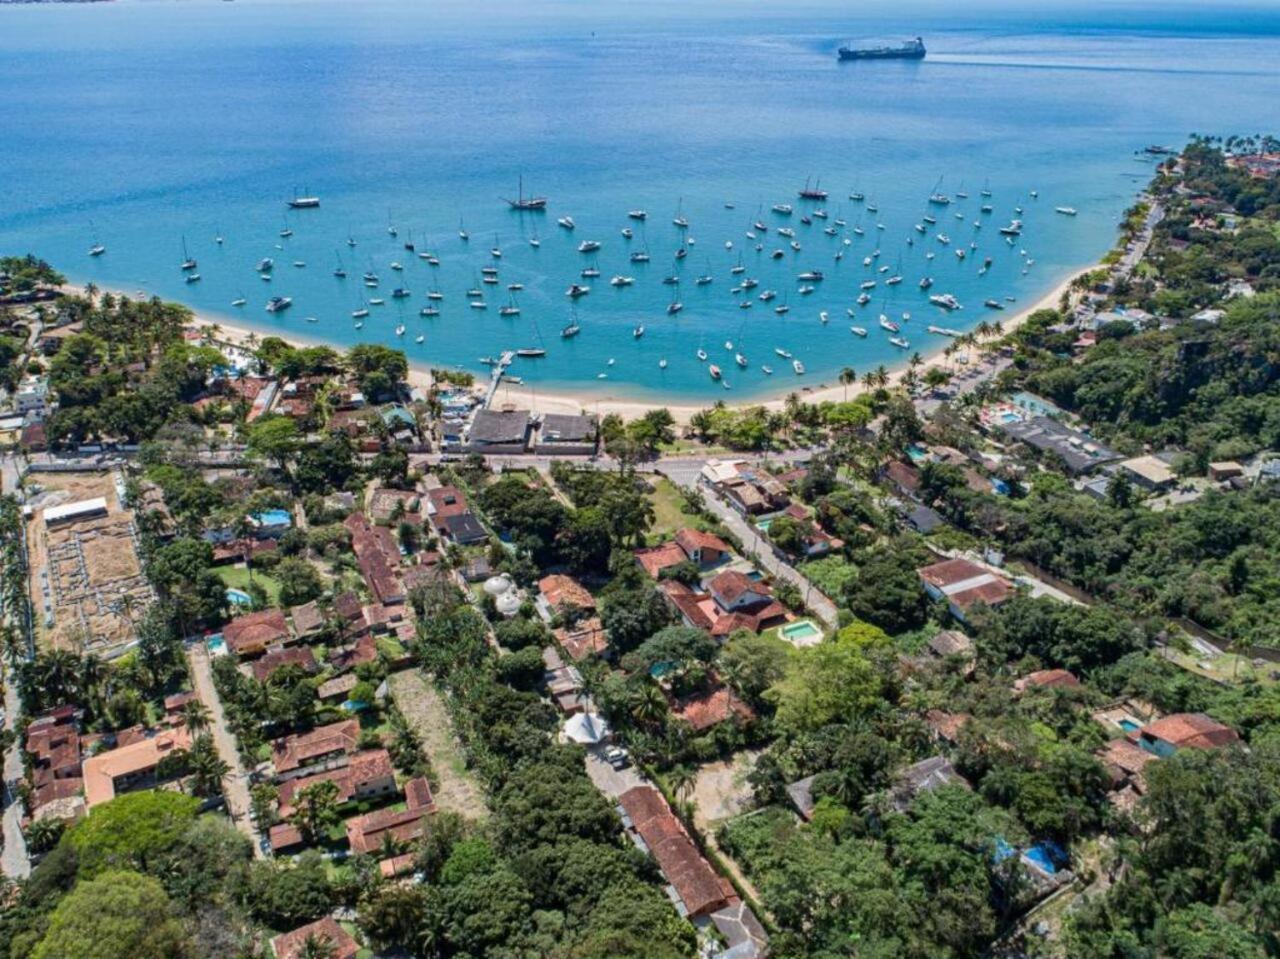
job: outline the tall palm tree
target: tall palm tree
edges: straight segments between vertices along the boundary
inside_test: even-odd
[[[649,683],[642,687],[635,697],[631,705],[631,714],[638,723],[645,726],[654,726],[661,721],[667,710],[666,700],[661,691],[656,685]]]
[[[839,372],[839,381],[844,388],[843,393],[844,400],[847,401],[848,386],[857,382],[857,374],[854,368],[847,366]]]
[[[195,795],[205,797],[220,794],[223,780],[230,770],[229,765],[220,757],[210,735],[206,734],[196,738],[189,752],[191,775],[192,791]]]
[[[694,790],[697,780],[697,770],[690,766],[683,764],[674,767],[667,774],[667,780],[673,794],[678,801],[685,801]]]
[[[194,699],[184,704],[182,708],[182,718],[184,727],[193,738],[197,737],[208,729],[210,725],[211,714],[209,708],[202,702]]]

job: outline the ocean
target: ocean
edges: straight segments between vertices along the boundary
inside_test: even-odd
[[[0,252],[40,254],[79,282],[173,298],[226,322],[347,345],[370,340],[403,347],[413,363],[483,370],[479,358],[522,347],[545,347],[546,357],[517,361],[511,370],[538,391],[678,403],[740,401],[831,383],[840,368],[893,367],[945,344],[927,325],[963,328],[1017,311],[1113,245],[1118,219],[1153,172],[1143,146],[1182,144],[1190,133],[1273,133],[1280,93],[1280,12],[1274,4],[969,5],[959,14],[942,2],[803,3],[786,9],[762,2],[441,3],[313,0],[126,2],[0,6]],[[919,34],[930,50],[924,62],[837,63],[839,44],[896,43]],[[550,197],[546,214],[515,214],[505,206],[523,176],[524,191]],[[305,192],[322,198],[318,210],[286,211],[286,199]],[[928,303],[927,294],[952,293],[965,308],[948,314]],[[179,267],[185,242],[202,278],[187,284]],[[890,344],[879,315],[899,323],[908,350]],[[806,181],[830,192],[820,204],[797,198]],[[996,230],[1016,217],[1025,227],[1011,246]],[[420,316],[431,289],[444,294],[436,317]],[[269,296],[291,296],[291,310],[266,313]],[[381,297],[359,330],[351,312]],[[486,311],[467,306],[470,288],[483,288]],[[270,283],[254,270],[264,256],[276,261]],[[718,363],[732,390],[710,380],[707,363]],[[801,377],[774,350],[788,351],[807,368]],[[573,304],[565,290],[577,281],[592,289]],[[797,274],[822,272],[806,296]],[[935,189],[952,197],[949,207],[928,204]],[[563,340],[559,331],[575,317],[581,333]],[[481,270],[493,265],[500,282],[483,286]],[[862,284],[874,280],[866,306],[855,304]]]

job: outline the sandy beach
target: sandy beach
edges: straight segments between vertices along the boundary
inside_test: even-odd
[[[679,425],[687,424],[692,416],[711,404],[674,404],[638,399],[587,389],[580,392],[557,389],[546,391],[531,383],[516,384],[504,383],[495,394],[494,406],[528,409],[536,413],[577,413],[585,410],[601,415],[617,413],[626,419],[635,418],[652,409],[666,407]],[[763,396],[758,395],[735,402],[730,396],[725,398],[725,405],[735,408],[761,406],[773,410],[782,409],[789,394],[796,393],[806,403],[837,402],[855,397],[866,390],[860,380],[847,388],[837,383],[815,382],[810,385],[799,379],[789,378],[787,387]],[[196,329],[211,326],[218,327],[217,340],[243,347],[253,336],[258,341],[271,335],[298,346],[331,345],[322,338],[255,325],[243,322],[240,318],[194,311],[189,327]],[[990,315],[1000,321],[1005,335],[1016,329],[1033,313],[1044,308],[1055,308],[1078,276],[1098,267],[1093,264],[1072,271],[1059,283],[1036,301],[1015,313]],[[944,352],[950,340],[933,336],[930,349],[919,351],[924,362],[917,372],[921,377],[931,367],[946,367]],[[408,379],[411,385],[426,389],[432,385],[431,365],[411,359]],[[911,354],[905,352],[898,368],[891,371],[891,385],[898,385],[907,369],[907,360]],[[116,289],[109,291],[117,295],[137,296],[141,291],[131,292]],[[82,288],[68,284],[67,292],[82,292]],[[868,370],[858,369],[859,378]],[[483,375],[477,375],[477,382],[483,382]]]

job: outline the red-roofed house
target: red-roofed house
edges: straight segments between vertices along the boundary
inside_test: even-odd
[[[590,593],[573,577],[561,574],[552,574],[541,579],[538,584],[539,594],[537,606],[542,616],[549,620],[559,613],[572,608],[584,612],[594,612],[596,608],[595,600]]]
[[[1080,688],[1082,684],[1072,673],[1063,669],[1051,669],[1032,672],[1014,683],[1014,691],[1022,692],[1031,687],[1069,689]]]
[[[738,573],[730,571],[719,575],[712,581],[710,593],[696,592],[684,584],[674,580],[663,581],[660,588],[668,600],[680,614],[686,625],[707,631],[718,637],[727,636],[740,628],[756,633],[788,620],[788,611],[773,599],[769,588]],[[716,592],[716,584],[720,583],[720,592]],[[743,580],[752,585],[743,586]]]
[[[389,754],[386,749],[372,749],[350,755],[346,766],[288,780],[280,784],[278,797],[280,817],[287,818],[293,814],[295,798],[301,790],[322,781],[332,781],[338,788],[338,802],[343,803],[354,800],[374,799],[394,795],[397,790],[394,771]]]
[[[345,720],[317,728],[306,733],[290,735],[272,742],[273,765],[278,779],[294,778],[327,769],[337,768],[346,765],[348,755],[354,752],[359,735],[359,723],[355,720]]]
[[[380,852],[386,837],[390,837],[397,845],[414,842],[423,835],[425,817],[434,811],[434,806],[429,807],[407,808],[403,810],[384,809],[357,816],[345,821],[348,843],[353,854],[365,853],[376,854]]]
[[[404,588],[398,572],[401,557],[394,535],[388,528],[374,525],[361,513],[356,512],[347,517],[343,524],[352,535],[352,547],[362,574],[370,590],[380,603],[395,605],[405,600]]]
[[[1014,592],[1010,582],[1003,577],[969,560],[960,558],[946,560],[918,569],[917,573],[931,599],[945,599],[951,612],[957,619],[964,621],[965,614],[974,604],[982,603],[992,608],[1006,601]]]
[[[224,628],[222,634],[227,647],[241,657],[247,658],[262,655],[268,648],[289,642],[290,636],[288,625],[282,612],[276,608],[234,617]]]
[[[689,724],[696,733],[733,718],[745,723],[755,719],[755,712],[726,686],[720,686],[712,690],[696,694],[672,704],[672,714],[677,718]]]
[[[1138,745],[1157,756],[1166,757],[1183,748],[1213,749],[1230,745],[1239,741],[1239,737],[1234,730],[1202,713],[1182,713],[1166,716],[1142,728],[1135,736]]]
[[[651,786],[637,786],[623,793],[618,799],[634,834],[652,855],[680,901],[681,912],[692,919],[707,915],[738,900],[731,884],[719,875],[702,856],[659,792]]]
[[[714,577],[709,584],[709,592],[721,609],[727,612],[743,610],[772,602],[772,592],[760,582],[737,570],[730,570],[721,573]]]
[[[575,661],[580,661],[592,655],[602,655],[608,651],[609,644],[602,622],[597,615],[572,625],[553,630],[553,634],[566,653]]]
[[[295,665],[309,673],[314,673],[318,667],[312,649],[304,646],[274,650],[265,654],[252,663],[251,667],[255,680],[266,683],[277,670],[288,665]]]
[[[728,544],[721,538],[713,534],[691,528],[683,528],[676,532],[674,539],[688,560],[704,568],[720,564],[728,559],[732,552]]]
[[[358,942],[331,917],[325,917],[317,921],[272,938],[271,945],[276,959],[301,959],[308,939],[324,942],[329,945],[332,959],[355,959],[360,949]]]
[[[664,570],[675,567],[686,561],[687,557],[682,548],[674,541],[669,541],[659,545],[635,550],[634,554],[637,561],[651,578],[657,580]]]

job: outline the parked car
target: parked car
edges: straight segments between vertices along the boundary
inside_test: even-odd
[[[607,747],[604,751],[603,756],[605,760],[613,769],[618,770],[624,769],[630,765],[630,759],[625,749],[615,745]]]

